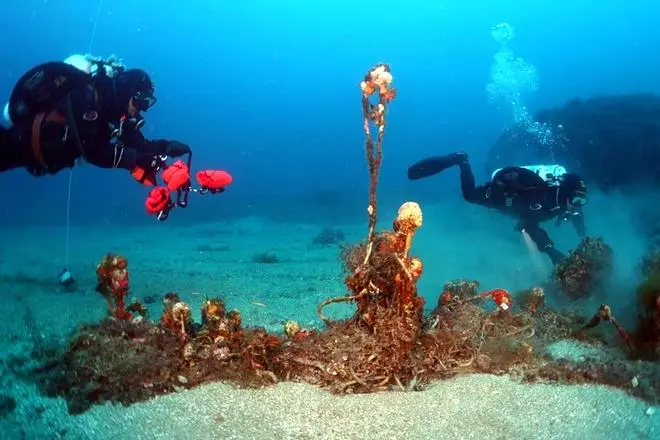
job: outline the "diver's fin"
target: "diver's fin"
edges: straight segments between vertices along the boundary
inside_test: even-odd
[[[430,157],[417,162],[408,168],[408,180],[417,180],[434,175],[443,171],[448,168],[464,163],[468,161],[468,153],[459,152],[446,155]]]

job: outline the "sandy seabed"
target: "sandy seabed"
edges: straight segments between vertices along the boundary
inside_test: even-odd
[[[660,414],[647,415],[648,405],[629,397],[622,391],[593,386],[520,385],[505,377],[474,375],[443,381],[421,392],[392,392],[338,397],[306,384],[285,383],[258,390],[241,390],[225,384],[212,384],[125,407],[108,405],[98,406],[79,416],[67,416],[64,401],[40,401],[47,408],[39,420],[31,419],[30,410],[23,404],[15,420],[0,425],[4,438],[133,439],[432,439],[657,439],[660,434]],[[27,434],[19,438],[20,430]]]
[[[420,392],[395,392],[337,397],[306,384],[285,383],[259,390],[240,390],[226,384],[211,384],[125,407],[109,405],[98,406],[79,416],[68,416],[64,400],[42,397],[34,386],[10,375],[5,360],[30,350],[35,337],[64,339],[78,324],[99,320],[106,312],[104,299],[94,291],[96,264],[107,251],[123,254],[129,259],[133,296],[141,299],[175,290],[191,306],[198,321],[200,304],[206,296],[222,296],[228,306],[242,311],[245,325],[263,326],[270,331],[281,331],[284,320],[295,319],[307,326],[320,326],[314,307],[324,299],[344,293],[337,246],[314,246],[312,240],[327,224],[274,224],[256,218],[228,224],[178,225],[175,218],[166,223],[143,228],[73,228],[70,268],[78,280],[79,290],[71,294],[59,290],[52,280],[62,268],[64,251],[64,228],[22,228],[0,232],[0,280],[7,319],[0,320],[0,392],[15,396],[18,407],[0,420],[0,439],[119,439],[258,439],[412,439],[441,438],[464,439],[647,439],[660,438],[660,415],[653,407],[618,390],[597,386],[522,385],[507,377],[479,375],[459,377],[438,383]],[[479,279],[484,288],[501,287],[513,290],[530,287],[542,280],[551,266],[528,251],[511,230],[513,222],[459,203],[454,206],[423,206],[426,224],[420,229],[414,251],[424,260],[426,269],[418,287],[432,309],[445,282],[457,278]],[[615,250],[615,260],[624,279],[641,255],[642,244],[629,229],[629,220],[624,214],[587,217],[591,233],[603,236]],[[569,226],[556,231],[551,224],[547,229],[563,250],[578,242]],[[349,243],[363,239],[367,229],[364,225],[340,226]],[[260,264],[253,261],[253,255],[265,252],[276,254],[280,263]],[[343,317],[351,309],[337,307],[329,315]],[[161,312],[159,300],[149,310],[153,318]]]

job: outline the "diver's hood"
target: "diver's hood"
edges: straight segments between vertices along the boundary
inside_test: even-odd
[[[567,173],[560,177],[559,195],[560,201],[564,203],[569,203],[574,206],[581,207],[588,203],[588,190],[585,182],[579,175],[572,173]]]
[[[110,121],[118,121],[126,112],[127,104],[124,108],[120,107],[115,92],[114,79],[104,75],[99,75],[94,78],[94,83],[98,94],[98,98],[100,109],[100,113],[103,119]]]
[[[135,104],[139,111],[146,111],[155,101],[153,94],[154,88],[151,79],[147,73],[139,69],[129,69],[112,78],[106,75],[98,75],[93,78],[99,94],[99,102],[103,116],[110,120],[118,120],[128,112],[128,104],[132,97],[136,101]],[[150,105],[139,105],[144,102],[148,102]]]

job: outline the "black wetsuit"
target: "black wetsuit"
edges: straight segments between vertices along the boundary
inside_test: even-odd
[[[586,237],[586,229],[583,215],[581,210],[573,210],[569,215],[565,207],[560,206],[559,186],[539,186],[522,188],[515,183],[500,186],[495,182],[490,182],[476,187],[474,176],[469,162],[459,163],[461,188],[464,199],[469,202],[497,210],[520,220],[515,229],[520,231],[525,230],[540,250],[547,253],[553,262],[556,263],[563,258],[563,254],[554,248],[553,243],[545,230],[540,227],[540,223],[548,220],[555,219],[559,220],[570,219],[580,237]],[[519,170],[525,173],[525,169],[511,167],[505,170],[515,172]]]
[[[8,129],[4,128],[0,129],[0,172],[24,166],[33,175],[54,174],[64,169],[74,166],[76,160],[80,158],[96,166],[104,168],[118,168],[130,170],[140,167],[146,170],[155,166],[155,158],[160,155],[172,155],[172,145],[185,146],[175,141],[161,140],[146,140],[140,130],[136,120],[127,119],[121,124],[121,111],[116,110],[116,101],[108,97],[112,89],[109,77],[103,77],[90,84],[84,84],[70,91],[65,97],[46,110],[59,117],[52,120],[44,119],[39,134],[41,159],[35,156],[33,142],[33,119]]]
[[[576,194],[576,188],[586,196],[586,187],[578,176],[572,174],[572,179],[567,180],[566,175],[562,176],[564,183],[557,181],[548,184],[543,178],[532,171],[522,167],[506,167],[494,174],[492,181],[476,187],[474,176],[466,154],[458,152],[443,156],[428,157],[408,167],[408,176],[409,180],[417,180],[431,176],[453,166],[459,166],[462,192],[464,199],[468,202],[494,209],[519,220],[516,229],[527,233],[541,251],[545,252],[555,264],[564,258],[564,254],[555,249],[552,241],[545,230],[540,227],[540,223],[552,219],[559,221],[570,219],[580,237],[586,237],[586,229],[581,208],[574,206],[568,207],[568,194]]]

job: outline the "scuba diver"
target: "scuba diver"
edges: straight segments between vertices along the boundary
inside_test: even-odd
[[[142,114],[152,108],[156,101],[154,85],[149,75],[141,69],[127,69],[118,62],[74,54],[63,62],[48,62],[32,68],[19,79],[4,110],[5,127],[0,127],[0,172],[22,167],[35,176],[55,174],[64,169],[73,167],[79,158],[100,168],[117,168],[129,170],[135,179],[146,185],[152,185],[167,156],[178,157],[191,153],[189,146],[180,142],[167,140],[147,140],[140,130],[144,123]]]
[[[555,265],[564,258],[564,254],[557,250],[545,230],[540,227],[540,223],[555,218],[558,224],[564,221],[571,220],[580,238],[587,237],[582,209],[588,201],[587,189],[584,181],[576,174],[568,173],[564,167],[556,165],[514,166],[498,169],[492,174],[491,181],[479,186],[475,186],[475,179],[466,153],[459,152],[441,156],[430,157],[417,162],[408,168],[408,178],[412,181],[431,176],[451,167],[458,166],[460,170],[461,191],[464,199],[468,202],[494,209],[519,219],[515,230],[528,234],[540,251],[546,253]]]

